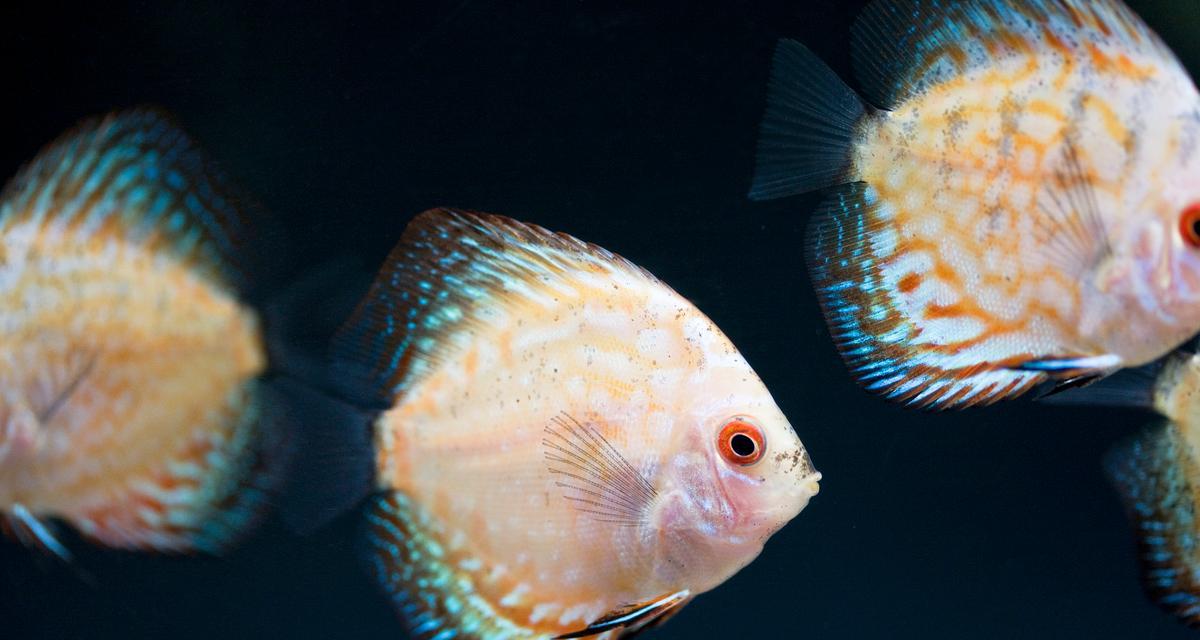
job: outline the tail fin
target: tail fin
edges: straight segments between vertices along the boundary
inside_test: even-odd
[[[337,259],[307,271],[265,305],[264,313],[273,377],[265,384],[280,401],[290,429],[288,447],[288,471],[279,501],[282,521],[291,531],[304,535],[315,531],[357,505],[374,489],[374,455],[371,426],[376,411],[345,400],[339,392],[342,385],[332,374],[327,348],[342,321],[351,314],[372,278],[355,260]]]
[[[749,196],[755,200],[766,200],[799,194],[852,181],[853,174],[851,154],[857,125],[866,113],[863,102],[834,72],[802,44],[791,40],[781,40],[776,49],[770,77],[766,112],[760,128],[756,170]]]
[[[284,397],[291,429],[288,473],[281,493],[279,509],[284,524],[291,530],[302,535],[312,533],[355,507],[375,489],[375,457],[372,426],[376,412],[357,407],[302,381],[286,376],[278,376],[268,383],[273,393]]]
[[[1120,493],[1124,505],[1134,525],[1140,551],[1145,589],[1159,606],[1179,617],[1192,626],[1200,626],[1200,553],[1200,531],[1196,517],[1196,465],[1195,452],[1173,423],[1168,423],[1115,448],[1106,459],[1106,471]]]

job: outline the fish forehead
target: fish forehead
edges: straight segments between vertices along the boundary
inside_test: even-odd
[[[1097,48],[1091,58],[1124,61],[1107,65],[1039,54],[1011,55],[931,87],[865,126],[856,162],[880,202],[883,223],[871,245],[886,284],[913,315],[937,316],[916,339],[956,350],[964,363],[1005,353],[1002,343],[1019,334],[1027,344],[1107,352],[1109,336],[1132,333],[1113,324],[1126,302],[1091,294],[1081,274],[1070,271],[1047,245],[1053,241],[1040,219],[1049,181],[1061,168],[1068,140],[1079,157],[1110,236],[1119,240],[1138,224],[1163,213],[1157,194],[1194,162],[1196,91],[1189,78],[1173,63],[1138,52],[1107,52]],[[1135,331],[1129,337],[1138,358],[1158,349],[1159,340]],[[1157,309],[1144,310],[1151,334],[1162,323]]]
[[[530,607],[508,615],[541,620],[563,618],[564,628],[588,622],[613,607],[678,587],[654,582],[655,537],[645,538],[639,528],[601,523],[569,502],[546,460],[547,426],[561,415],[597,431],[651,484],[679,453],[678,430],[695,406],[711,402],[702,384],[708,371],[727,368],[752,373],[725,336],[698,310],[667,287],[638,278],[572,279],[569,289],[558,288],[553,295],[535,295],[489,308],[487,322],[459,335],[454,353],[412,388],[403,402],[382,417],[378,434],[381,485],[401,489],[429,511],[471,565],[489,571],[502,566],[510,579],[484,583],[480,591],[495,604],[507,598],[513,608]]]
[[[67,517],[86,534],[101,537],[122,518],[153,517],[152,510],[182,499],[204,481],[199,468],[233,452],[248,432],[247,419],[237,419],[251,398],[246,383],[264,368],[265,360],[257,320],[224,288],[196,276],[185,263],[153,252],[153,247],[124,243],[117,234],[77,236],[73,227],[10,221],[0,238],[0,383],[3,387],[3,412],[8,420],[17,412],[44,413],[66,389],[78,384],[54,415],[24,443],[5,442],[0,474],[0,506],[18,502],[33,510]]]

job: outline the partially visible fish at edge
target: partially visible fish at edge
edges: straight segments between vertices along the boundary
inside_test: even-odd
[[[1200,100],[1192,80],[1161,40],[1120,0],[878,0],[867,7],[852,31],[852,58],[866,98],[860,98],[800,43],[783,40],[776,50],[751,197],[767,200],[822,188],[831,192],[809,227],[808,265],[832,333],[853,373],[866,388],[897,402],[932,408],[965,407],[1011,398],[1038,386],[1077,386],[1164,355],[1200,329]]]
[[[1144,586],[1148,595],[1160,606],[1190,626],[1200,627],[1200,520],[1196,519],[1200,508],[1200,357],[1186,348],[1146,367],[1121,373],[1090,388],[1063,394],[1062,400],[1069,403],[1136,407],[1154,410],[1165,418],[1110,450],[1104,466],[1133,525],[1139,551]]]
[[[55,523],[62,521],[93,542],[120,549],[219,552],[254,526],[275,479],[268,450],[275,434],[258,379],[267,363],[257,314],[241,301],[239,292],[249,277],[239,260],[248,233],[234,191],[182,131],[155,110],[135,110],[86,121],[48,147],[12,180],[0,197],[0,520],[10,535],[66,558],[70,551],[55,537]]]

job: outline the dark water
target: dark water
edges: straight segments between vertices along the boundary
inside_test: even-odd
[[[1127,523],[1098,466],[1106,447],[1148,420],[1137,412],[1083,410],[1015,403],[987,410],[935,415],[900,410],[859,392],[843,370],[810,291],[798,250],[812,197],[756,205],[745,200],[771,45],[780,35],[800,38],[845,73],[849,24],[860,3],[828,0],[747,4],[551,2],[519,6],[485,0],[457,0],[440,5],[369,3],[350,9],[323,8],[324,3],[270,2],[221,7],[177,2],[118,3],[111,7],[9,14],[0,24],[7,118],[1,127],[0,170],[7,176],[62,130],[86,115],[149,102],[167,107],[285,225],[262,249],[290,273],[346,253],[373,270],[413,215],[434,205],[453,205],[508,214],[596,242],[645,266],[690,298],[725,330],[765,380],[825,474],[821,493],[801,516],[773,539],[759,560],[717,590],[700,598],[654,637],[961,637],[1172,638],[1188,632],[1142,598]],[[171,559],[99,552],[77,543],[79,563],[66,569],[8,544],[0,546],[0,637],[401,637],[400,625],[354,562],[347,521],[311,539],[295,540],[270,529],[228,559]],[[1195,70],[1200,70],[1200,2],[1131,2]]]

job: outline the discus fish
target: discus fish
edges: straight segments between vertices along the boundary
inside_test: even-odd
[[[1200,330],[1200,94],[1184,69],[1157,36],[1118,0],[880,0],[867,7],[853,28],[852,57],[869,106],[801,44],[781,40],[776,51],[751,198],[766,199],[830,187],[834,191],[810,223],[808,265],[828,322],[851,371],[866,388],[895,401],[937,409],[985,404],[1019,395],[1034,386],[1076,386],[1162,356]]]
[[[336,478],[360,476],[362,456],[374,456],[375,491],[366,514],[369,566],[417,638],[522,638],[627,637],[666,620],[696,596],[722,583],[758,555],[767,539],[800,512],[818,490],[819,477],[805,448],[757,375],[719,329],[689,302],[641,268],[599,247],[502,217],[446,210],[425,212],[410,224],[367,295],[334,342],[334,369],[357,395],[354,405],[382,407],[365,438],[344,424],[334,442],[374,441],[360,453],[317,467]]]
[[[1200,355],[1175,353],[1166,360],[1147,394],[1152,407],[1168,419],[1113,450],[1106,461],[1106,468],[1134,524],[1141,553],[1144,583],[1149,594],[1160,606],[1178,616],[1191,626],[1200,626],[1200,521],[1195,517],[1200,508]]]
[[[185,135],[154,111],[138,110],[87,121],[48,147],[10,182],[0,200],[0,520],[11,535],[67,558],[69,551],[54,536],[50,519],[62,520],[88,539],[108,547],[176,552],[221,550],[253,524],[271,479],[264,448],[269,431],[256,378],[267,364],[257,315],[239,300],[238,289],[247,277],[236,261],[246,233],[229,186]]]

